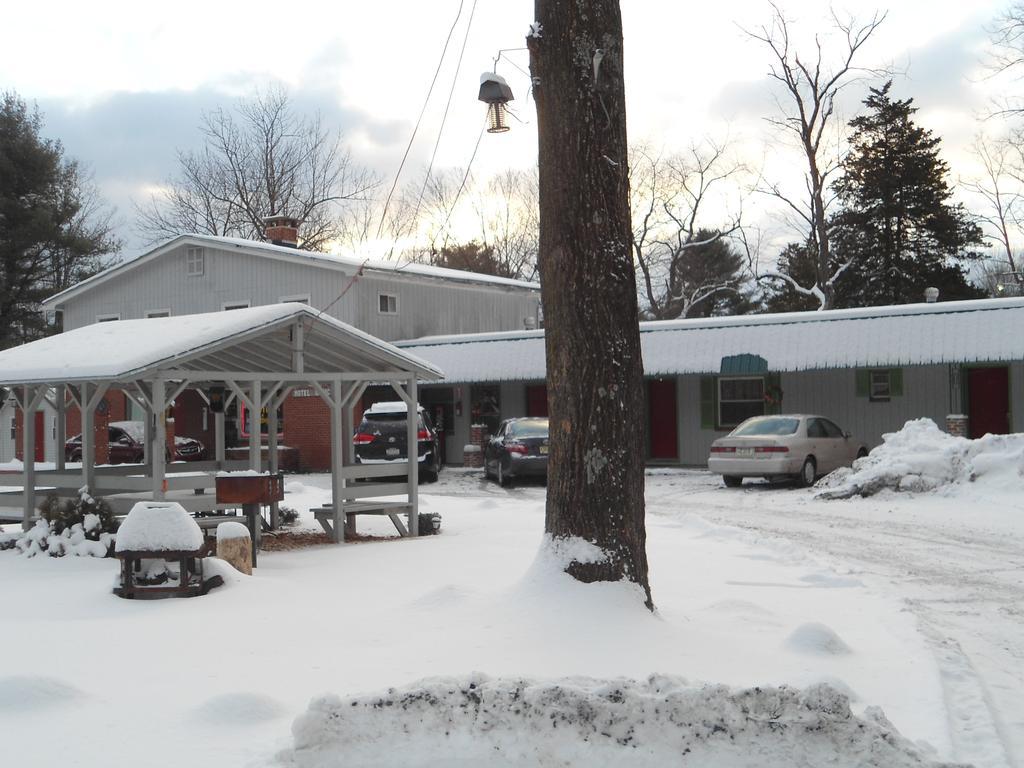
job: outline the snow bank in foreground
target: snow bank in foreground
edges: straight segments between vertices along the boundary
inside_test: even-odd
[[[822,480],[818,486],[826,488],[816,497],[825,499],[848,498],[855,495],[870,496],[884,489],[913,492],[950,491],[963,484],[976,482],[993,490],[1024,491],[1024,434],[990,435],[974,440],[951,435],[941,430],[929,419],[923,418],[907,422],[900,431],[883,435],[883,444],[873,449],[867,457],[857,460],[852,468],[837,470]]]
[[[690,687],[681,678],[654,676],[644,681],[573,678],[556,682],[475,676],[427,679],[406,688],[346,699],[330,696],[314,700],[293,725],[294,749],[282,756],[286,763],[304,768],[324,768],[337,765],[426,767],[483,765],[500,767],[550,765],[599,767],[628,765],[632,768],[714,765],[718,768],[790,768],[795,765],[866,766],[937,766],[923,751],[900,735],[877,708],[869,708],[862,719],[852,715],[845,695],[824,684],[801,690],[785,687],[732,690],[723,686]]]

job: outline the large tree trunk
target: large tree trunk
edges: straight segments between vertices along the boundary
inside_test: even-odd
[[[551,433],[545,531],[555,537],[580,537],[596,544],[608,555],[601,563],[571,563],[567,573],[584,582],[630,580],[641,586],[651,607],[645,547],[643,385],[635,276],[632,264],[621,16],[617,0],[536,0],[536,18],[543,31],[528,38],[538,119],[540,199],[540,267],[546,338],[547,379]]]

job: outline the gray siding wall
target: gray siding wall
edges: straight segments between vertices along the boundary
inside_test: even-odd
[[[821,414],[831,418],[869,447],[880,445],[882,433],[898,430],[910,419],[928,417],[944,428],[946,417],[951,411],[948,365],[903,367],[903,395],[886,402],[872,402],[865,397],[856,397],[856,373],[854,369],[780,373],[785,412]],[[706,466],[711,443],[726,432],[701,428],[700,376],[688,375],[677,378],[678,435],[680,463],[685,466]],[[1016,432],[1024,431],[1024,362],[1010,363],[1011,429]],[[541,382],[503,382],[501,386],[501,416],[505,418],[526,415],[525,389],[528,384]],[[462,446],[469,441],[469,396],[471,385],[463,385],[463,416],[455,419],[455,434],[449,444],[448,460],[452,464],[460,464]],[[639,418],[646,429],[646,418],[641,414]]]
[[[122,319],[143,318],[149,310],[170,310],[172,316],[222,310],[225,303],[249,301],[252,306],[276,303],[286,297],[309,296],[312,307],[325,307],[336,299],[351,279],[351,273],[207,247],[203,276],[187,277],[184,245],[69,300],[64,307],[64,329],[69,330],[96,322],[98,316],[116,314]],[[539,293],[477,284],[462,284],[404,274],[391,277],[372,274],[360,278],[327,313],[384,340],[396,340],[430,335],[522,329],[524,318],[536,316]],[[378,294],[386,293],[398,296],[398,315],[380,314]]]
[[[784,410],[788,412],[818,413],[829,417],[870,447],[881,444],[883,433],[899,430],[907,420],[924,417],[932,419],[943,429],[946,417],[957,404],[950,402],[949,369],[947,365],[903,367],[903,395],[886,402],[872,402],[856,395],[855,371],[851,369],[786,373],[781,373],[781,387],[784,393]],[[682,435],[682,463],[690,465],[705,465],[712,441],[726,433],[700,428],[700,376],[688,376],[680,378],[680,431]],[[1024,363],[1011,363],[1010,370],[1012,429],[1018,431],[1024,430],[1024,416],[1020,413],[1024,405]]]

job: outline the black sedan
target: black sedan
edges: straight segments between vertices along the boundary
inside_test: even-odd
[[[506,420],[502,422],[496,434],[486,443],[484,453],[484,470],[486,478],[494,477],[500,485],[508,485],[517,478],[524,477],[546,478],[547,472],[549,441],[548,418],[526,417]]]

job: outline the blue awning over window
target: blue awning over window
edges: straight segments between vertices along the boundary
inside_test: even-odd
[[[725,375],[753,375],[764,374],[768,372],[768,365],[766,360],[762,356],[751,354],[739,354],[721,358],[720,374]]]

